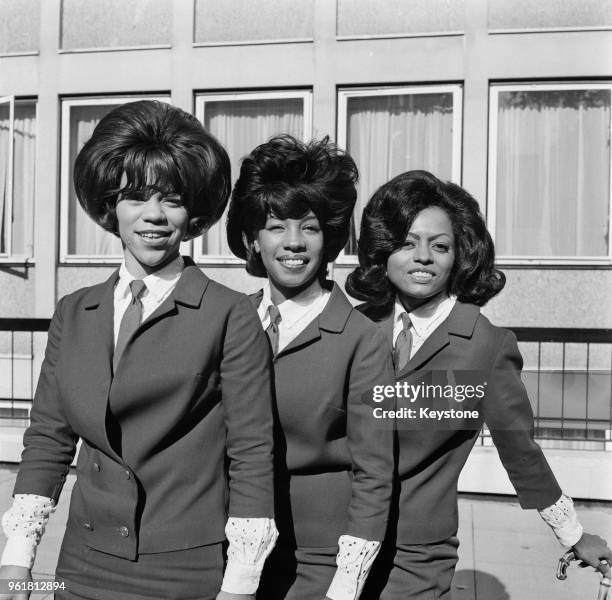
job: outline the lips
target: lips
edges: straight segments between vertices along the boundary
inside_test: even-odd
[[[147,230],[145,231],[140,231],[135,233],[148,245],[153,246],[164,245],[170,236],[170,232],[157,230]]]
[[[298,269],[303,267],[307,265],[310,260],[308,257],[302,256],[282,256],[277,259],[284,267],[291,269]]]
[[[428,270],[415,270],[410,272],[409,271],[409,276],[417,283],[425,284],[431,282],[436,274]]]

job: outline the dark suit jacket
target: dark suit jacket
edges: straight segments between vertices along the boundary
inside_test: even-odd
[[[399,446],[398,472],[400,482],[397,544],[420,544],[444,540],[457,532],[457,483],[459,475],[477,438],[484,421],[488,426],[502,462],[518,495],[522,508],[544,508],[556,502],[562,493],[540,448],[533,438],[533,413],[520,376],[522,361],[514,334],[507,330],[493,326],[475,305],[457,302],[447,319],[434,331],[398,376],[398,380],[416,385],[484,385],[484,396],[459,402],[451,398],[419,400],[413,403],[398,401],[398,407],[476,410],[480,416],[476,419],[449,419],[438,422],[430,419],[410,420],[399,418],[396,423]],[[393,315],[389,314],[378,320],[390,346],[392,343]],[[375,314],[367,304],[358,308],[366,314]]]
[[[104,283],[82,289],[60,300],[50,327],[46,354],[33,404],[31,423],[24,436],[25,450],[13,493],[32,493],[59,498],[79,436],[82,440],[67,526],[80,529],[87,546],[132,560],[138,552],[149,553],[194,547],[223,540],[227,509],[226,449],[229,457],[229,514],[239,517],[273,517],[272,410],[268,343],[248,298],[208,279],[190,260],[187,265],[171,295],[139,328],[127,346],[113,377],[112,370],[113,338],[113,293],[117,272]]]
[[[382,540],[386,527],[393,472],[392,428],[372,418],[372,389],[374,385],[392,383],[394,375],[388,345],[378,327],[353,308],[338,286],[334,284],[327,304],[321,314],[273,359],[279,428],[275,454],[277,458],[277,523],[282,541],[308,547],[335,547],[341,534],[350,534],[370,540]],[[256,307],[260,304],[262,296],[260,292],[251,297]]]

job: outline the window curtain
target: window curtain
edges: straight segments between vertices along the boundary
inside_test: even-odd
[[[499,255],[548,257],[561,256],[579,257],[590,256],[606,256],[608,252],[610,187],[610,90],[544,90],[540,91],[504,91],[499,93],[496,200],[496,248]]]
[[[14,121],[13,189],[12,232],[12,255],[33,257],[33,233],[36,159],[36,102],[15,103]]]
[[[208,101],[205,105],[204,126],[226,147],[231,163],[232,182],[239,177],[241,159],[256,147],[275,135],[285,132],[301,140],[303,136],[304,122],[304,107],[302,98],[283,98],[285,99]],[[202,237],[202,254],[206,255],[233,256],[227,244],[225,227],[227,210],[219,222],[215,225]]]
[[[359,169],[358,197],[351,237],[346,250],[347,254],[357,254],[357,239],[363,209],[376,189],[393,177],[408,170],[424,169],[444,180],[450,180],[452,175],[453,97],[451,92],[381,96],[349,97],[347,105],[347,149],[355,160]]]
[[[104,230],[92,220],[89,217],[81,207],[77,199],[72,180],[72,171],[77,154],[91,135],[95,127],[104,116],[117,105],[99,105],[97,106],[73,106],[70,111],[69,150],[69,172],[64,174],[69,180],[68,215],[68,255],[98,256],[122,256],[122,248],[119,238]]]

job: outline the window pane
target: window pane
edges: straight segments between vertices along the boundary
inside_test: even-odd
[[[463,30],[464,12],[464,0],[384,0],[384,3],[379,0],[338,0],[337,9],[337,36],[362,36],[409,35],[438,32],[455,32]]]
[[[9,53],[16,53],[37,51],[39,47],[40,17],[40,0],[0,0],[0,54]]]
[[[7,225],[7,211],[9,199],[9,163],[10,141],[10,105],[3,101],[0,105],[0,254],[8,254],[9,250],[8,246]]]
[[[196,0],[195,9],[195,43],[222,43],[295,39],[311,39],[313,35],[313,0]]]
[[[156,45],[168,45],[171,41],[172,17],[172,8],[170,0],[63,0],[61,20],[61,49],[72,49],[151,46]]]
[[[36,158],[36,101],[21,102],[15,102],[14,117],[13,194],[12,227],[12,247],[11,251],[12,255],[33,256],[33,232]]]
[[[92,106],[73,106],[70,111],[69,128],[69,171],[63,175],[69,178],[68,217],[68,254],[73,255],[103,256],[108,255],[121,256],[122,252],[121,244],[118,238],[104,230],[90,219],[81,207],[76,197],[72,177],[74,162],[79,151],[92,134],[95,127],[103,117],[120,103]]]
[[[287,133],[302,140],[304,129],[304,103],[302,98],[277,98],[279,99],[215,100],[205,101],[204,126],[225,146],[230,158],[233,181],[238,178],[241,159],[257,146],[276,134]],[[204,235],[202,243],[202,254],[233,256],[226,242],[225,223],[226,213],[219,222]]]
[[[560,2],[543,2],[539,0],[488,0],[488,27],[493,30],[567,28],[598,27],[608,27],[612,25],[612,2],[599,0],[564,0]]]
[[[361,214],[370,197],[378,187],[400,173],[413,169],[426,169],[445,181],[452,178],[453,140],[453,93],[446,92],[379,96],[356,96],[347,98],[347,149],[357,163],[360,175],[358,186],[358,200],[354,218],[354,225],[346,252],[350,254],[357,254],[356,235],[360,226]]]
[[[589,256],[606,256],[608,252],[610,185],[610,91],[602,89],[582,90],[499,91],[496,200],[496,244],[498,255],[551,257],[558,256],[582,257]]]

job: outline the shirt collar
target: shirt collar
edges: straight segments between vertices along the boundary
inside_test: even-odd
[[[161,269],[143,278],[147,292],[157,301],[161,301],[176,284],[178,281],[184,268],[184,262],[182,256],[178,257],[165,266]],[[126,296],[129,292],[129,284],[136,279],[127,269],[124,260],[119,269],[119,277],[116,288],[116,293],[121,297]]]
[[[420,337],[424,337],[428,336],[432,325],[437,324],[446,318],[451,311],[456,301],[456,296],[453,295],[449,296],[440,294],[429,301],[409,312],[406,310],[397,297],[394,306],[394,325],[401,320],[401,315],[407,311],[413,328]]]
[[[281,316],[281,321],[285,327],[290,327],[304,315],[313,304],[324,296],[331,293],[320,286],[311,286],[294,297],[284,301],[277,305]],[[261,321],[265,318],[268,312],[269,306],[273,305],[271,298],[271,294],[269,281],[266,281],[263,287],[263,295],[258,310]]]

